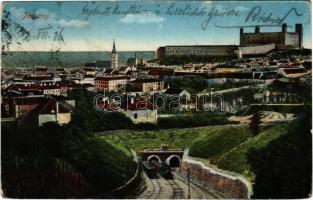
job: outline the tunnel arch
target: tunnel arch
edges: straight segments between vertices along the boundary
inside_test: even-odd
[[[149,157],[148,155],[147,162],[149,163],[153,160],[157,160],[160,164],[161,162],[161,160],[159,156],[157,155],[150,155]]]
[[[173,155],[169,156],[166,160],[166,164],[170,166],[171,167],[180,167],[181,163],[181,158],[177,155]]]

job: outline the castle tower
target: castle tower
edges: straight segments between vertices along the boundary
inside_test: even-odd
[[[240,45],[243,45],[243,32],[244,34],[243,28],[240,28]]]
[[[111,67],[112,69],[116,69],[117,71],[118,67],[118,56],[115,45],[115,39],[113,43],[113,48],[111,54]]]
[[[303,29],[302,24],[295,24],[295,33],[298,35],[299,39],[299,47],[298,47],[301,51],[303,47]]]
[[[283,33],[287,33],[287,24],[285,22],[282,26],[282,31]]]

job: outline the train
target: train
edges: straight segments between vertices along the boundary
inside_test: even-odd
[[[159,163],[158,161],[154,160],[150,163],[146,161],[145,161],[142,162],[144,172],[145,171],[149,178],[157,178],[158,176],[159,175],[166,179],[173,179],[173,175],[170,166],[165,163]]]
[[[157,168],[153,165],[146,161],[143,161],[142,164],[143,169],[146,173],[149,178],[152,179],[157,178]]]

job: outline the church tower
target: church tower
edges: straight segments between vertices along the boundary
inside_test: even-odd
[[[111,68],[117,70],[118,68],[118,55],[116,51],[115,43],[115,39],[113,43],[113,48],[111,54]]]

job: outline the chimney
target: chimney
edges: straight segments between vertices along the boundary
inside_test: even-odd
[[[260,33],[260,26],[256,26],[255,29],[255,33]]]
[[[283,33],[287,33],[287,24],[285,22],[282,26],[282,31]]]

